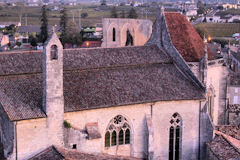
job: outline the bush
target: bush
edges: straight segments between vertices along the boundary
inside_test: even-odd
[[[71,124],[65,120],[64,121],[64,127],[67,128],[71,128]]]
[[[86,18],[88,17],[88,13],[85,12],[81,14],[81,18],[85,19]]]

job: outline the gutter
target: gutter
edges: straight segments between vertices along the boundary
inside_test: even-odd
[[[17,157],[18,153],[17,148],[17,121],[15,121],[14,130],[15,128],[15,142],[16,154],[15,158],[16,156],[16,160],[18,159],[18,155]]]

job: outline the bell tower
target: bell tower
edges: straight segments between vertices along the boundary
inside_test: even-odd
[[[64,108],[63,85],[63,47],[55,32],[53,27],[53,31],[52,34],[49,38],[45,43],[44,45],[43,58],[43,109],[47,116],[47,122],[46,120],[47,125],[49,144],[50,145],[62,146],[63,144],[63,130],[64,112]]]

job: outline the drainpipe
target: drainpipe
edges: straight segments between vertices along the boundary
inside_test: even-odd
[[[16,121],[14,126],[15,130],[15,141],[16,155],[16,160],[18,159],[17,154],[18,156],[17,151],[17,121]]]
[[[198,160],[200,160],[200,156],[201,152],[200,154],[201,150],[201,140],[200,142],[201,138],[200,140],[200,134],[201,134],[200,130],[201,126],[200,128],[201,120],[201,100],[199,103],[199,142],[198,155]]]

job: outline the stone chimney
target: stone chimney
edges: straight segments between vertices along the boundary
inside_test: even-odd
[[[53,27],[53,33],[45,43],[44,45],[43,58],[43,109],[45,112],[47,116],[47,122],[46,120],[47,125],[49,144],[50,145],[62,146],[63,144],[63,130],[64,112],[64,108],[63,85],[63,47],[55,32]]]

